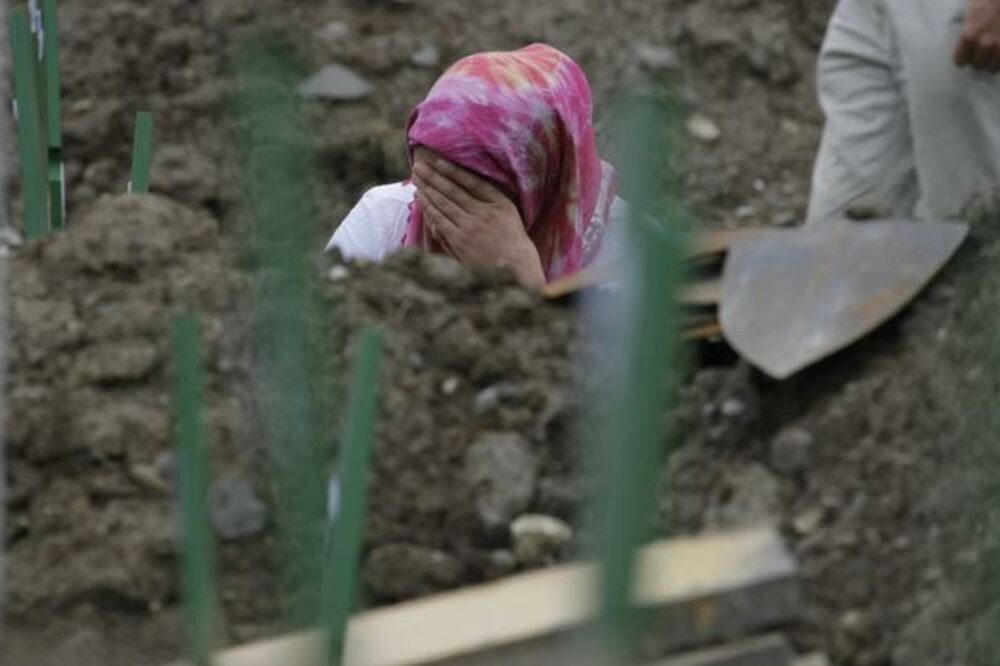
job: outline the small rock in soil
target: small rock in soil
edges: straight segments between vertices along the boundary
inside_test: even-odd
[[[735,398],[725,399],[720,408],[721,413],[725,418],[734,419],[741,416],[747,412],[747,407],[746,403],[739,399]]]
[[[158,493],[169,494],[171,489],[169,484],[165,482],[153,465],[137,464],[131,464],[128,469],[129,476],[136,484],[145,489]]]
[[[219,536],[225,540],[234,540],[255,535],[263,530],[266,522],[266,508],[258,498],[251,484],[243,478],[227,478],[213,483],[209,495],[210,512],[214,528]]]
[[[323,68],[298,86],[297,92],[305,98],[338,101],[353,101],[362,99],[370,95],[374,91],[374,87],[366,80],[351,70],[339,64],[332,64]]]
[[[449,396],[454,395],[461,383],[459,378],[452,376],[442,382],[441,391],[444,395]]]
[[[500,404],[500,391],[495,387],[488,387],[477,394],[474,405],[475,414],[480,415],[490,412]]]
[[[338,282],[350,277],[350,270],[345,266],[339,264],[332,267],[331,268],[328,273],[328,279],[332,282]]]
[[[432,44],[427,44],[410,56],[410,61],[414,66],[431,69],[439,66],[441,61],[441,55],[439,49]]]
[[[317,33],[317,37],[322,41],[329,44],[340,42],[350,36],[351,32],[351,28],[346,22],[342,21],[334,20],[323,26]]]
[[[445,255],[425,253],[418,258],[420,268],[428,284],[452,293],[459,292],[467,289],[472,285],[474,278],[467,268],[454,259]]]
[[[173,451],[168,450],[160,453],[155,457],[152,464],[160,478],[164,480],[173,489],[176,477],[176,460]]]
[[[465,466],[465,478],[474,487],[476,513],[482,526],[489,532],[505,528],[514,517],[526,509],[534,494],[537,471],[537,460],[527,441],[517,433],[505,432],[494,432],[481,435],[470,447],[466,455]]]
[[[520,563],[526,566],[539,566],[549,564],[558,560],[565,547],[573,538],[573,530],[564,522],[550,515],[523,515],[512,523],[510,530],[515,556]]]
[[[79,356],[73,369],[73,376],[81,382],[91,384],[109,384],[140,381],[149,375],[157,366],[159,359],[156,347],[149,342],[138,340],[112,343],[96,347],[90,353]]]
[[[802,536],[806,536],[815,532],[822,522],[824,517],[824,512],[822,508],[818,507],[813,507],[797,515],[793,520],[792,526],[795,531]]]
[[[651,70],[658,71],[672,71],[680,68],[680,60],[676,52],[671,48],[664,46],[656,46],[648,44],[640,44],[635,49],[636,56],[641,65]]]
[[[791,227],[796,225],[799,219],[798,215],[792,211],[782,211],[771,219],[771,225],[777,227]]]
[[[699,114],[694,114],[689,119],[686,125],[687,132],[695,138],[705,143],[713,143],[719,140],[721,136],[721,130],[715,122],[706,116]]]
[[[375,549],[368,557],[364,567],[363,577],[371,592],[381,599],[396,600],[421,596],[443,588],[453,587],[461,583],[464,575],[464,568],[460,561],[448,554],[441,551],[423,548],[408,544],[390,544]]]
[[[514,571],[517,566],[517,560],[514,554],[508,550],[497,550],[490,553],[490,564],[497,575],[506,575]]]
[[[792,426],[781,430],[775,437],[770,446],[770,458],[772,467],[778,472],[792,474],[805,470],[810,463],[814,446],[814,438],[811,433],[799,427]]]
[[[780,484],[778,479],[761,464],[752,463],[731,473],[727,480],[723,501],[709,509],[706,521],[710,526],[718,528],[739,528],[775,521],[779,514],[780,504]]]

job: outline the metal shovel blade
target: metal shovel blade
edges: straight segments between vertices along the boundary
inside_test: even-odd
[[[957,223],[936,223],[889,220],[858,223],[842,222],[815,229],[780,231],[747,240],[731,247],[725,268],[720,318],[725,338],[744,358],[774,378],[783,379],[853,343],[898,313],[928,282],[946,264],[967,236],[969,226]]]

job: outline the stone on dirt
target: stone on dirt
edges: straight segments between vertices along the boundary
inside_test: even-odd
[[[639,44],[635,49],[636,56],[640,64],[649,69],[655,71],[669,71],[678,70],[681,64],[678,54],[672,49],[668,47],[648,44]]]
[[[483,528],[490,532],[503,529],[519,514],[527,508],[534,494],[537,471],[537,461],[529,443],[521,435],[511,432],[490,432],[482,435],[470,446],[465,458],[465,473],[467,481],[474,490],[476,514]]]
[[[374,550],[365,562],[363,576],[370,591],[380,599],[395,600],[425,595],[433,591],[459,585],[465,574],[463,564],[454,557],[444,552],[407,544],[388,544]]]
[[[560,559],[564,549],[572,540],[574,534],[572,528],[563,521],[550,515],[523,515],[512,523],[510,530],[514,553],[518,561],[525,566],[540,566],[549,564]]]
[[[230,477],[212,483],[209,494],[210,513],[215,531],[223,540],[234,540],[256,535],[264,529],[266,522],[266,510],[264,505],[258,498],[251,484],[246,479]]]
[[[713,143],[719,140],[721,136],[721,130],[717,124],[711,119],[704,115],[697,113],[689,118],[686,124],[686,128],[689,134],[696,139],[705,143]]]
[[[724,500],[709,508],[706,523],[715,528],[737,528],[769,523],[774,521],[781,511],[780,481],[760,463],[750,463],[729,473],[726,479],[724,490]]]
[[[770,451],[771,465],[776,471],[787,474],[793,474],[805,470],[810,463],[814,446],[814,437],[808,430],[795,426],[791,426],[780,431],[771,442]]]
[[[370,95],[374,90],[372,84],[347,67],[337,64],[332,64],[324,67],[299,85],[297,89],[299,94],[303,97],[311,99],[322,99],[336,101],[353,101],[362,99]]]
[[[317,37],[322,41],[329,44],[340,42],[350,36],[351,32],[351,28],[345,21],[333,20],[324,25],[317,33]]]
[[[418,67],[432,69],[439,66],[441,61],[441,55],[439,50],[434,44],[426,44],[411,55],[410,60],[411,64]]]

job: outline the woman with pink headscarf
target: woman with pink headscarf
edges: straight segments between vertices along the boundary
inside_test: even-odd
[[[346,258],[379,260],[401,247],[412,246],[447,254],[468,265],[511,267],[525,285],[538,286],[592,264],[608,261],[617,252],[605,238],[605,230],[628,215],[623,202],[615,196],[615,173],[597,154],[591,88],[581,68],[571,58],[550,46],[538,44],[517,51],[477,54],[456,62],[438,81],[410,118],[407,135],[412,172],[411,181],[370,189],[336,231],[327,248],[338,248]]]

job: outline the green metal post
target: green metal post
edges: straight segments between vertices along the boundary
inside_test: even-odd
[[[129,192],[143,194],[149,192],[151,163],[153,150],[153,118],[151,113],[147,111],[139,111],[136,116],[134,132],[132,165]]]
[[[187,651],[188,657],[195,666],[208,666],[212,659],[215,626],[214,559],[207,500],[209,477],[209,467],[201,418],[203,389],[200,329],[197,319],[189,313],[182,313],[172,324],[174,435],[179,465],[181,531],[183,543],[181,559],[181,586],[185,611]]]
[[[381,332],[369,327],[360,333],[355,370],[349,398],[349,407],[340,460],[336,473],[340,488],[337,514],[332,528],[324,566],[327,624],[329,628],[329,665],[336,666],[342,665],[348,621],[354,604],[358,577],[357,570],[364,537],[367,512],[367,492],[370,463],[375,434],[378,385],[383,353],[383,342]]]
[[[232,59],[242,68],[237,73],[243,82],[234,112],[238,126],[246,130],[238,146],[249,198],[244,235],[258,268],[255,309],[256,343],[260,361],[262,414],[266,427],[276,499],[276,517],[281,534],[290,626],[296,628],[311,627],[322,620],[324,545],[329,523],[327,515],[328,472],[335,454],[329,405],[322,399],[330,381],[315,345],[319,339],[330,340],[331,326],[319,327],[323,319],[315,297],[315,270],[311,259],[317,251],[313,225],[320,216],[313,191],[314,155],[309,148],[308,124],[293,88],[300,75],[289,58],[290,48],[265,34],[243,43]]]
[[[679,322],[675,304],[681,277],[682,238],[678,214],[666,207],[662,193],[666,185],[665,172],[657,162],[665,153],[665,116],[655,102],[641,100],[631,114],[627,143],[630,161],[623,178],[632,207],[629,223],[633,272],[629,279],[629,313],[622,357],[623,375],[616,378],[611,414],[599,454],[604,472],[602,496],[598,507],[601,572],[599,587],[598,629],[603,646],[600,659],[606,664],[628,664],[637,614],[632,607],[636,551],[647,537],[655,504],[656,488],[665,450],[663,418],[678,372]]]
[[[39,104],[39,93],[36,69],[37,59],[33,44],[27,10],[24,6],[10,10],[8,24],[14,64],[14,88],[17,101],[17,124],[18,150],[21,163],[22,188],[24,204],[24,215],[26,235],[30,239],[42,237],[49,231],[49,221],[46,185],[46,174],[44,165],[47,148],[44,143]]]

